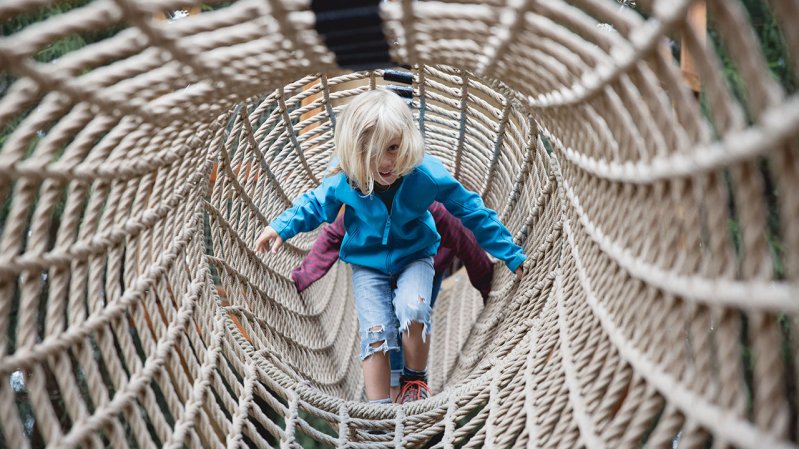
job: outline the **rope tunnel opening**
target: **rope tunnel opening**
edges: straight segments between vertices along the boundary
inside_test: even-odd
[[[795,89],[799,36],[791,25],[799,12],[796,1],[648,1],[370,2],[76,0],[59,2],[8,0],[0,6],[0,333],[0,447],[524,447],[796,447],[799,430],[796,327],[799,266],[799,156],[799,109]],[[445,281],[434,307],[429,367],[433,398],[399,406],[365,404],[350,269],[343,262],[299,294],[290,274],[308,252],[318,232],[298,235],[276,255],[255,254],[254,240],[268,222],[327,175],[337,114],[358,92],[386,87],[406,99],[431,154],[497,213],[528,257],[523,280],[496,263],[488,294],[474,289],[463,269]]]

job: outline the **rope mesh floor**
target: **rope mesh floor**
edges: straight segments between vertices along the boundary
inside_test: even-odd
[[[393,83],[384,67],[354,73],[340,69],[308,1],[243,0],[172,23],[152,19],[164,10],[194,6],[192,1],[98,0],[0,39],[0,69],[17,77],[0,101],[0,127],[10,131],[0,153],[0,448],[298,447],[315,443],[325,447],[571,447],[796,448],[798,435],[799,303],[799,99],[773,79],[740,1],[707,0],[722,48],[706,44],[685,20],[690,0],[641,0],[638,14],[609,0],[380,3],[379,11],[391,61],[411,65],[412,105],[430,152],[497,211],[529,256],[521,283],[497,264],[491,298],[486,307],[461,273],[450,281],[436,307],[431,363],[434,398],[401,406],[364,405],[356,326],[348,268],[342,263],[300,297],[287,276],[309,249],[315,233],[294,238],[277,257],[254,254],[255,235],[296,196],[320,182],[330,157],[335,114],[357,92]],[[658,51],[664,36],[679,32],[696,58],[703,83],[702,104],[696,101],[670,56]],[[66,37],[121,25],[123,31],[46,64],[33,60],[35,52]],[[783,32],[794,73],[799,72],[799,0],[770,1]],[[6,0],[0,3],[0,21],[36,11],[46,0]],[[747,89],[739,99],[724,82],[719,51],[730,57]]]

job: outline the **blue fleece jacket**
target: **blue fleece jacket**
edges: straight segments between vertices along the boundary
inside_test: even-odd
[[[351,186],[343,173],[324,178],[317,188],[302,195],[294,201],[293,206],[274,219],[269,225],[286,241],[301,232],[309,232],[325,222],[334,222],[342,205],[346,205],[344,220],[346,232],[340,251],[340,259],[346,262],[372,268],[388,274],[398,273],[410,262],[436,254],[440,240],[433,218],[427,208],[435,201],[439,201],[472,232],[483,249],[504,262],[511,271],[515,271],[526,258],[521,247],[515,244],[509,231],[500,221],[495,211],[486,207],[479,195],[464,188],[434,156],[426,155],[421,164],[405,176],[394,198],[390,212],[384,203],[375,194],[364,196]]]

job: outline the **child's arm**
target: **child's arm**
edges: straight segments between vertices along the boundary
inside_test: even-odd
[[[256,241],[256,251],[263,252],[270,247],[272,252],[276,253],[284,241],[289,239],[301,232],[308,232],[317,228],[322,222],[331,222],[335,219],[342,204],[335,196],[335,192],[338,180],[342,175],[325,178],[317,188],[302,195],[294,201],[293,206],[274,219],[264,230]]]
[[[499,219],[495,211],[486,207],[479,195],[464,188],[446,169],[440,161],[436,160],[431,164],[431,173],[438,187],[436,200],[440,202],[468,228],[472,231],[480,246],[495,257],[504,261],[507,267],[521,276],[521,266],[526,258],[522,248],[514,243],[512,235]]]
[[[300,265],[292,271],[291,276],[297,288],[298,292],[302,292],[312,284],[324,276],[338,259],[340,246],[346,231],[344,225],[344,216],[342,213],[333,223],[325,227]]]

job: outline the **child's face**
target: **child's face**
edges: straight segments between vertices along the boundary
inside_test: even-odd
[[[400,176],[394,171],[395,167],[395,163],[399,149],[399,145],[401,142],[399,136],[389,141],[389,142],[377,164],[378,171],[374,176],[375,180],[377,183],[385,186],[393,184]]]

